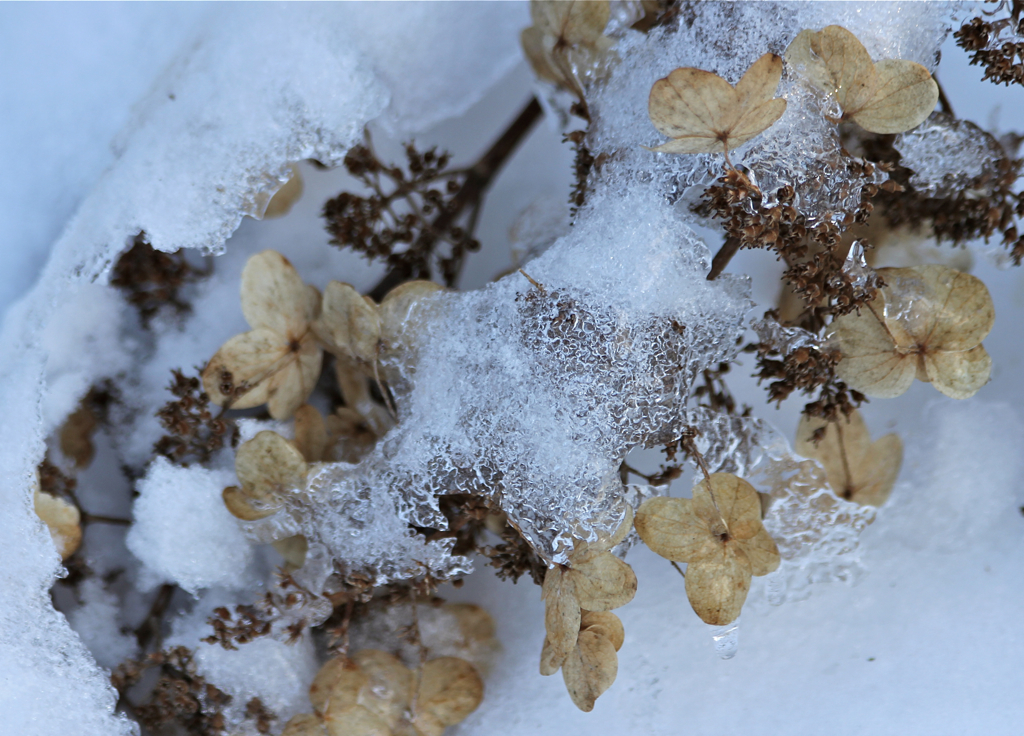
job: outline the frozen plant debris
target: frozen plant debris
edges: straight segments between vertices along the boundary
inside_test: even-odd
[[[250,258],[243,271],[241,289],[242,311],[252,330],[231,338],[218,350],[202,373],[204,389],[214,403],[238,409],[255,407],[265,403],[274,419],[287,419],[307,398],[314,388],[321,369],[322,349],[315,339],[311,326],[320,309],[320,295],[314,287],[306,286],[291,263],[277,252],[268,250]]]
[[[899,473],[903,456],[902,442],[897,434],[887,434],[873,443],[861,413],[855,410],[847,417],[840,416],[832,422],[806,416],[801,419],[794,448],[798,454],[817,460],[824,467],[829,485],[840,498],[864,505],[881,506],[888,499]]]
[[[831,25],[819,31],[803,30],[785,51],[786,61],[802,72],[812,84],[835,98],[842,110],[842,117],[834,122],[853,121],[869,132],[884,134],[895,134],[911,129],[923,122],[934,109],[939,97],[938,87],[925,66],[903,59],[886,59],[873,63],[867,50],[854,34],[841,26]]]
[[[728,152],[758,135],[775,123],[786,110],[787,100],[774,97],[782,75],[782,59],[775,54],[767,53],[754,62],[734,87],[718,75],[697,68],[679,68],[654,83],[649,96],[649,113],[651,121],[658,131],[673,139],[651,150],[658,152],[687,154],[704,153],[724,153],[728,162]]]
[[[583,611],[605,612],[623,606],[634,597],[637,586],[636,576],[629,565],[607,551],[624,538],[633,524],[630,512],[618,531],[609,539],[591,544],[577,543],[567,566],[556,565],[548,569],[542,588],[542,597],[545,602],[545,621],[546,637],[541,659],[541,675],[550,675],[556,672],[573,650],[580,631]]]
[[[329,660],[321,669],[310,688],[310,700],[316,710],[315,714],[296,717],[288,726],[295,735],[325,733],[329,736],[377,735],[382,736],[440,736],[447,727],[456,725],[478,707],[483,697],[483,682],[470,662],[454,657],[441,657],[430,660],[415,670],[410,670],[395,656],[379,650],[365,649],[348,658],[343,656]]]
[[[846,384],[870,396],[888,398],[903,395],[915,378],[933,384],[941,393],[960,400],[972,396],[988,381],[992,361],[981,343],[991,330],[995,317],[992,300],[983,282],[976,277],[941,265],[931,264],[909,268],[878,270],[887,285],[858,314],[852,313],[837,318],[831,328],[831,337],[843,355],[835,371]]]
[[[523,30],[521,40],[523,50],[535,73],[542,79],[570,90],[581,100],[584,96],[582,86],[584,79],[595,71],[604,55],[615,43],[603,34],[610,17],[610,3],[606,0],[531,0],[530,8],[533,25]]]
[[[294,444],[272,431],[261,431],[253,438],[240,446],[236,455],[235,467],[241,486],[227,486],[222,495],[226,508],[236,517],[246,521],[254,521],[274,514],[284,505],[284,495],[304,487],[307,473],[307,461]]]
[[[767,575],[779,566],[780,556],[775,542],[762,525],[762,503],[755,489],[743,479],[729,473],[714,473],[694,487],[692,499],[658,497],[646,500],[637,513],[636,526],[641,538],[654,552],[670,560],[688,563],[685,579],[686,592],[693,609],[704,622],[713,625],[725,625],[738,618],[750,587],[751,577]]]

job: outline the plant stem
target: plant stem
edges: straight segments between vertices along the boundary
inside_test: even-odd
[[[178,586],[171,584],[164,584],[159,590],[148,613],[146,618],[135,631],[136,639],[140,648],[144,651],[149,643],[160,633],[162,619]]]
[[[468,169],[466,179],[453,199],[449,208],[439,214],[431,224],[431,233],[443,232],[460,217],[467,206],[480,203],[497,173],[540,118],[543,110],[535,97],[520,111],[517,117],[475,164]],[[389,270],[377,285],[369,292],[369,296],[378,302],[393,288],[411,277],[408,267],[397,266]],[[433,241],[437,236],[427,235]]]
[[[710,271],[706,280],[714,280],[723,272],[728,265],[732,257],[737,253],[740,248],[740,239],[731,237],[727,239],[713,258]]]

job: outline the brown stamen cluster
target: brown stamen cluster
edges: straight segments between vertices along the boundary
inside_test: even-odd
[[[143,324],[148,327],[150,323],[164,305],[169,305],[177,315],[186,314],[191,308],[178,293],[183,286],[209,275],[209,271],[200,270],[189,264],[181,251],[171,254],[155,250],[149,243],[144,232],[140,232],[134,239],[131,248],[122,255],[114,266],[110,284],[122,290],[126,298],[138,311]]]
[[[222,412],[215,415],[211,410],[210,398],[201,388],[200,380],[196,377],[186,377],[180,369],[172,369],[173,380],[167,389],[177,398],[164,405],[156,414],[167,433],[154,444],[154,452],[180,465],[187,465],[191,462],[205,462],[216,452],[228,444],[236,446],[238,438],[238,430],[233,421],[222,416]]]
[[[980,17],[976,17],[965,23],[953,34],[959,46],[969,52],[971,56],[970,64],[986,67],[983,80],[990,80],[996,84],[1024,84],[1024,43],[1009,41],[1000,42],[1000,35],[1003,30],[1010,30],[1019,38],[1024,32],[1021,16],[1024,6],[1022,0],[1011,0],[1008,17],[987,21]]]

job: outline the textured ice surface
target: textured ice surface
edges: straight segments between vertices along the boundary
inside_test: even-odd
[[[153,462],[146,476],[136,485],[140,494],[133,504],[133,523],[127,538],[128,549],[145,565],[141,582],[148,587],[164,582],[172,582],[193,593],[211,586],[242,587],[248,581],[247,568],[253,558],[253,548],[223,503],[221,493],[225,487],[237,482],[233,473],[194,466],[187,468],[177,467],[162,457]]]
[[[134,637],[121,631],[123,624],[120,614],[121,605],[117,596],[106,590],[101,579],[93,578],[82,581],[79,589],[82,599],[82,604],[68,615],[68,622],[71,627],[81,638],[100,666],[112,669],[128,658],[135,655],[137,648],[137,643]]]
[[[910,181],[915,190],[928,197],[944,198],[964,189],[976,179],[986,174],[996,175],[995,163],[1005,155],[997,140],[969,121],[959,121],[944,113],[936,112],[918,127],[897,137],[893,145],[901,154],[900,164],[914,171]],[[983,182],[978,188],[977,196],[983,196],[987,193]]]

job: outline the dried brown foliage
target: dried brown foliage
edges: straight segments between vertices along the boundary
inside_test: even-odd
[[[182,251],[171,254],[156,250],[150,245],[143,231],[134,237],[131,248],[122,255],[114,266],[110,283],[121,290],[127,299],[137,310],[144,326],[148,326],[164,305],[170,306],[176,314],[186,314],[191,307],[181,299],[179,292],[183,286],[209,275],[209,271],[198,269],[188,263]]]
[[[196,736],[219,736],[226,730],[223,709],[232,698],[197,674],[192,651],[185,647],[177,647],[172,649],[153,653],[137,660],[130,660],[118,666],[111,674],[111,682],[124,699],[128,689],[140,681],[147,669],[159,667],[160,677],[144,703],[131,708],[140,723],[151,731],[162,732],[176,727]]]
[[[291,612],[302,608],[310,598],[309,592],[297,585],[287,573],[279,576],[277,589],[266,592],[262,598],[252,604],[237,604],[233,612],[226,607],[217,607],[207,621],[213,629],[213,634],[201,640],[209,644],[218,644],[225,649],[232,650],[257,638],[273,634],[275,624],[283,619],[293,619],[284,628],[289,643],[295,642],[302,636],[307,624],[303,617],[295,618]]]
[[[1024,43],[1013,41],[1000,42],[999,37],[1002,31],[1009,30],[1016,37],[1024,36],[1024,24],[1021,17],[1024,5],[1020,0],[1012,0],[1008,7],[1008,15],[1002,18],[987,20],[981,17],[976,17],[965,23],[953,34],[959,46],[971,54],[970,64],[986,67],[982,80],[990,80],[996,84],[1024,84]],[[1001,3],[1000,8],[1007,8],[1006,3]]]
[[[344,159],[345,168],[370,191],[368,197],[344,191],[326,203],[322,213],[333,245],[350,248],[401,272],[403,279],[431,279],[436,268],[448,286],[454,285],[466,254],[479,249],[480,243],[472,236],[479,208],[472,209],[467,226],[457,224],[459,209],[455,201],[469,173],[468,169],[449,169],[450,155],[432,148],[421,152],[411,142],[405,145],[406,167],[381,163],[368,137],[366,143],[351,148]],[[438,248],[444,243],[449,247],[444,255]]]
[[[206,462],[212,454],[229,444],[235,447],[238,439],[238,430],[233,421],[222,416],[223,412],[213,413],[208,395],[202,390],[199,378],[185,376],[180,369],[172,369],[173,380],[167,389],[177,398],[164,405],[156,414],[167,433],[154,444],[154,452],[177,464],[185,466],[192,462]]]

